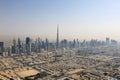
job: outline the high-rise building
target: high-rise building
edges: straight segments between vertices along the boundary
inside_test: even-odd
[[[77,38],[77,42],[75,43],[77,43],[76,47],[79,48],[79,40]]]
[[[46,51],[48,51],[48,46],[49,42],[47,38],[46,37],[46,42],[45,43],[46,47]]]
[[[56,44],[56,48],[59,48],[59,25],[57,25],[57,37]]]
[[[17,47],[16,46],[16,39],[14,37],[13,42],[13,46]]]
[[[41,46],[42,49],[45,50],[46,50],[46,48],[45,41],[42,41]]]
[[[76,40],[74,38],[73,43],[73,48],[76,48]]]
[[[21,54],[22,52],[22,47],[20,38],[18,38],[18,53]]]
[[[12,53],[16,53],[16,39],[14,37],[13,41],[12,52]]]
[[[4,50],[4,42],[0,42],[0,55],[2,55]]]
[[[22,53],[26,53],[26,43],[25,45],[22,41],[21,47],[22,49]]]
[[[26,37],[26,53],[29,54],[31,53],[31,39],[28,37]]]
[[[106,38],[106,45],[109,45],[110,43],[110,39],[108,38]]]
[[[42,39],[38,38],[38,52],[42,51],[41,50],[41,40]]]
[[[115,40],[111,40],[111,45],[113,46],[114,44],[114,46],[118,44],[119,43]]]

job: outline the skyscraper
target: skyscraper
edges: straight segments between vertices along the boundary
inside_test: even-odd
[[[19,37],[18,40],[18,53],[21,54],[22,50],[21,45],[21,41]]]
[[[47,38],[46,39],[45,45],[46,47],[46,51],[48,51],[48,46],[49,42]]]
[[[107,36],[106,41],[106,45],[109,45],[110,44],[110,40]]]
[[[0,55],[4,54],[3,53],[4,47],[4,42],[0,42]]]
[[[26,37],[26,53],[29,54],[31,53],[31,39],[28,37]]]
[[[12,52],[12,53],[16,53],[16,39],[14,37],[13,41]]]
[[[57,37],[56,44],[56,48],[59,48],[59,25],[57,25]]]

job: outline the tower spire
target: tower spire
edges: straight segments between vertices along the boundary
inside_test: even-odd
[[[59,45],[59,24],[57,24],[57,37],[56,46],[58,49]]]

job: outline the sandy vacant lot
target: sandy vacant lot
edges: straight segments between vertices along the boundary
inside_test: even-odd
[[[18,75],[22,78],[29,77],[27,76],[37,75],[35,74],[39,73],[39,71],[32,69],[31,70],[27,70],[18,72],[15,73]]]
[[[85,69],[80,69],[82,68],[73,70],[67,72],[67,74],[73,74],[83,71]]]

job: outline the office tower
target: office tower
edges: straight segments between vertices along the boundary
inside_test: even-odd
[[[38,52],[41,52],[41,40],[42,39],[38,38]]]
[[[48,51],[51,51],[49,52],[54,51],[56,50],[56,45],[53,43],[48,43]]]
[[[4,42],[0,42],[0,55],[2,55],[4,50]]]
[[[76,48],[76,42],[74,38],[73,43],[73,48]]]
[[[36,52],[37,54],[37,41],[33,42],[31,42],[31,52]]]
[[[21,47],[22,49],[22,53],[26,53],[26,43],[25,45],[22,41]]]
[[[14,37],[13,41],[12,52],[12,53],[16,53],[16,41]]]
[[[12,51],[11,47],[8,47],[8,55],[11,56]]]
[[[22,52],[22,47],[20,38],[18,38],[18,54],[21,54]]]
[[[46,47],[46,51],[48,51],[48,46],[49,42],[47,38],[46,39],[46,43],[45,41]]]
[[[61,48],[68,48],[68,43],[66,39],[65,39],[61,41]]]
[[[42,40],[41,47],[44,51],[46,48],[44,40],[43,42]]]
[[[59,48],[59,25],[57,25],[57,37],[56,44],[56,48]]]
[[[16,46],[16,39],[14,37],[13,42],[13,46],[17,47]]]
[[[82,47],[85,47],[87,44],[86,40],[84,40],[81,44]]]
[[[117,45],[118,42],[115,40],[111,40],[111,45],[113,46]]]
[[[106,45],[109,45],[110,43],[109,38],[106,38]]]
[[[72,41],[70,41],[69,44],[69,48],[72,49],[73,48],[72,44]]]
[[[77,38],[77,43],[76,47],[79,48],[79,40]]]
[[[31,39],[28,37],[26,37],[26,53],[29,54],[31,53]]]
[[[61,47],[63,50],[64,46],[64,42],[65,41],[61,40]]]
[[[89,44],[90,44],[91,47],[95,47],[98,46],[98,41],[93,39],[92,39]]]

